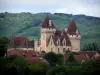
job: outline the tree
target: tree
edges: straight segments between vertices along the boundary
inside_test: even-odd
[[[57,64],[62,65],[64,61],[64,57],[63,54],[56,54],[58,59],[58,60]]]
[[[89,61],[88,61],[84,63],[80,66],[82,66],[81,70],[82,69],[81,73],[84,75],[98,75],[100,72],[100,59],[99,61],[93,60]]]
[[[0,40],[0,57],[4,57],[4,56],[7,51],[7,49],[9,42],[8,38],[4,37],[1,37]]]
[[[67,71],[65,67],[59,66],[55,66],[57,67],[53,67],[48,70],[46,74],[47,75],[67,75]]]
[[[18,56],[12,55],[14,56],[11,56],[7,58],[7,62],[6,67],[8,68],[7,71],[9,71],[9,69],[15,68],[17,70],[18,74],[19,75],[24,75],[24,73],[26,70],[28,66],[28,61],[22,56]]]
[[[52,52],[48,52],[50,53],[45,54],[44,58],[48,61],[51,66],[55,66],[58,61],[58,58],[56,54]]]
[[[66,60],[69,62],[71,62],[76,61],[73,55],[74,54],[70,54],[68,59]]]
[[[48,65],[44,63],[39,62],[35,62],[29,65],[30,73],[32,75],[46,75],[46,71],[48,70]]]
[[[97,43],[93,42],[94,43],[85,44],[83,50],[88,51],[98,51],[100,47],[99,46]]]

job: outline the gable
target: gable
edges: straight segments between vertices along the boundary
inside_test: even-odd
[[[47,43],[49,44],[46,46],[53,47],[55,46],[54,41],[52,36],[51,36],[48,41]]]

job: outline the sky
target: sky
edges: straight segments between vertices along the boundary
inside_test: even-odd
[[[9,12],[16,13],[25,12],[38,13],[43,12],[58,13],[64,13],[76,15],[79,14],[84,14],[90,16],[100,17],[100,0],[0,0],[0,12]]]

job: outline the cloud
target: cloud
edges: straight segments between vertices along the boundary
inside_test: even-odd
[[[0,1],[1,3],[12,4],[54,4],[58,1],[58,2],[62,0],[1,0]]]
[[[58,12],[63,13],[78,14],[83,14],[93,16],[99,16],[100,18],[100,0],[0,0],[0,13],[1,11],[5,11],[18,12],[16,11],[21,12],[19,11],[26,12],[51,12],[53,13]]]
[[[76,6],[72,7],[60,8],[56,9],[56,13],[67,13],[76,15],[77,14],[83,14],[91,16],[95,16],[100,17],[100,10],[97,10],[100,8],[96,6],[92,7],[90,6],[86,7],[88,6],[83,7],[79,6],[81,7],[74,7]]]

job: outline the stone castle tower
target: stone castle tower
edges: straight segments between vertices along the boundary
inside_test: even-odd
[[[51,20],[49,16],[47,16],[41,26],[41,33],[40,31],[41,35],[41,38],[37,40],[36,38],[34,41],[35,47],[34,45],[35,50],[40,51],[50,52],[51,51],[57,53],[63,53],[67,51],[68,50],[75,52],[80,51],[80,33],[76,26],[75,22],[73,21],[75,20],[71,20],[68,26],[69,27],[67,27],[62,31],[58,31],[55,27],[52,20]]]
[[[43,23],[41,27],[41,48],[42,50],[46,50],[47,45],[48,43],[48,39],[49,41],[50,36],[54,35],[54,34],[56,31],[55,27],[49,16],[47,16]]]

